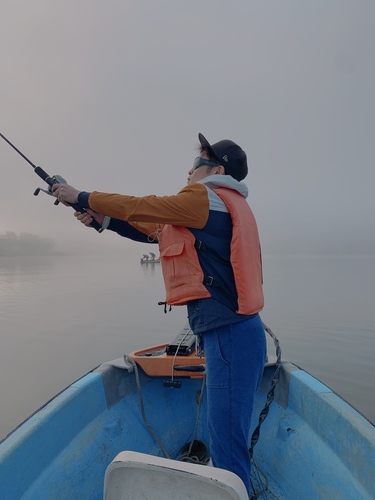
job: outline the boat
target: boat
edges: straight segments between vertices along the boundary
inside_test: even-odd
[[[235,474],[209,466],[209,445],[206,421],[205,374],[205,359],[197,354],[191,329],[186,324],[171,342],[132,352],[100,365],[69,386],[26,420],[0,443],[0,498],[8,500],[25,499],[157,499],[231,499],[244,500],[248,498],[243,483]],[[368,420],[321,382],[291,362],[282,359],[277,339],[273,336],[277,355],[267,359],[261,384],[257,393],[253,416],[251,441],[253,498],[289,500],[314,499],[375,499],[375,428]],[[271,329],[264,327],[272,335]]]
[[[154,253],[150,252],[149,254],[143,254],[143,256],[140,260],[140,263],[143,264],[156,264],[161,262],[161,261],[160,257],[156,258],[156,256]]]

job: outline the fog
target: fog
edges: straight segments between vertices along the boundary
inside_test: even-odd
[[[48,174],[60,174],[78,189],[117,192],[139,196],[173,194],[183,187],[197,149],[199,131],[212,143],[225,138],[235,140],[248,154],[250,203],[257,218],[264,254],[326,253],[375,254],[374,207],[375,110],[374,1],[359,0],[252,1],[192,0],[127,1],[69,0],[2,0],[0,27],[0,131]],[[57,241],[56,250],[123,251],[132,244],[112,234],[97,234],[75,222],[72,209],[53,205],[53,199],[41,193],[35,198],[33,192],[42,182],[27,163],[0,139],[0,232],[31,233]]]

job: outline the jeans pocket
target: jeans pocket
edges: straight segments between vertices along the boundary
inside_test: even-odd
[[[226,365],[228,364],[227,355],[228,355],[227,348],[228,348],[223,341],[223,338],[215,332],[214,334],[215,338],[217,353],[218,359],[221,359]]]
[[[228,356],[226,353],[225,343],[216,332],[211,332],[208,340],[205,336],[205,349],[207,369],[207,387],[214,388],[228,388],[230,379],[230,364],[227,360]]]

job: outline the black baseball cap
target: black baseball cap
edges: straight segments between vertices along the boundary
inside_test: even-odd
[[[231,176],[239,181],[243,180],[246,176],[248,172],[247,160],[246,153],[237,144],[230,140],[223,140],[211,145],[203,135],[199,132],[198,136],[200,143],[220,164],[224,166],[226,174]]]

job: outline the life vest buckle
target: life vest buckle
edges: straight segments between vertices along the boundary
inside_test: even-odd
[[[207,279],[205,284],[208,286],[212,286],[214,279],[212,276],[207,276]]]

